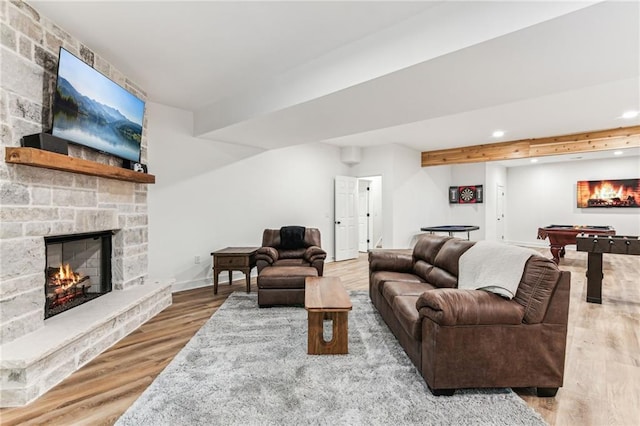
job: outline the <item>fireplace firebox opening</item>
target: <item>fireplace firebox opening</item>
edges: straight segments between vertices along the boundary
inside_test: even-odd
[[[66,311],[103,295],[112,290],[111,264],[113,231],[77,234],[51,237],[45,237],[46,258],[45,279],[45,319]]]

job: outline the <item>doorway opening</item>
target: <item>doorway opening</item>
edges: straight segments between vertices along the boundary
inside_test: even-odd
[[[366,252],[372,249],[382,247],[382,176],[355,177],[345,176],[335,176],[335,260],[338,261],[358,258],[358,252]]]

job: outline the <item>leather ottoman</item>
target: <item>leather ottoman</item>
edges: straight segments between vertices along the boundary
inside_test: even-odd
[[[295,266],[264,267],[257,277],[258,293],[258,303],[260,307],[264,307],[276,305],[304,305],[305,299],[305,279],[308,277],[318,277],[317,269],[313,267]]]

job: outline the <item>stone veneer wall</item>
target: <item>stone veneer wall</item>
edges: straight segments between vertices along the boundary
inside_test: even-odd
[[[112,270],[114,291],[144,283],[147,277],[148,249],[147,186],[133,183],[0,162],[0,344],[12,341],[44,326],[44,273],[45,257],[44,236],[114,230]],[[41,132],[51,127],[51,105],[55,84],[59,46],[63,47],[142,99],[146,99],[146,94],[107,62],[22,0],[1,0],[0,9],[0,148],[18,146],[22,136]],[[120,159],[70,144],[69,155],[111,165],[121,165]],[[146,163],[146,118],[143,128],[142,161]]]

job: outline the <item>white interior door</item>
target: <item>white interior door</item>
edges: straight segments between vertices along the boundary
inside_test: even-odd
[[[357,202],[358,191],[357,180],[355,177],[343,176],[335,176],[335,217],[334,221],[335,233],[335,261],[357,258],[358,254]]]
[[[504,241],[504,195],[505,197],[504,188],[502,185],[497,185],[496,210],[496,237],[498,241]]]
[[[369,250],[370,236],[369,228],[370,220],[370,212],[369,207],[370,203],[369,198],[369,182],[361,179],[358,182],[358,247],[360,252],[366,252]]]

